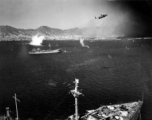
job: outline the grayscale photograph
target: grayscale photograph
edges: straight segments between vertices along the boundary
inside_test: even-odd
[[[0,120],[152,120],[152,0],[0,0]]]

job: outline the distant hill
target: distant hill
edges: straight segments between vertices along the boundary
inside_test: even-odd
[[[47,26],[40,26],[39,28],[35,29],[19,29],[9,26],[5,25],[7,26],[0,26],[0,37],[11,36],[20,36],[18,35],[30,36],[34,35],[38,33],[42,35],[50,36],[55,35],[59,35],[57,36],[64,35],[82,35],[81,33],[81,29],[77,28],[70,29],[66,30],[63,30],[55,28],[51,28]]]
[[[9,26],[5,25],[7,26],[0,26],[0,37],[13,36],[23,35],[28,36],[30,36],[35,33],[33,32],[36,30],[32,29],[19,29]]]
[[[18,35],[19,33],[19,29],[13,28],[15,27],[7,26],[0,26],[0,35],[4,35],[2,36],[9,35],[13,35],[11,34]]]
[[[34,30],[38,33],[39,33],[50,36],[51,35],[62,35],[64,31],[60,29],[52,28],[51,28],[47,26],[41,26],[38,28]]]
[[[75,28],[64,30],[59,29],[55,28],[51,28],[47,26],[41,26],[35,29],[20,29],[6,25],[7,26],[0,26],[0,38],[18,38],[25,38],[30,37],[37,34],[42,35],[49,36],[47,37],[57,36],[61,37],[66,36],[75,36],[92,37],[123,37],[127,36],[131,37],[134,36],[130,34],[133,34],[139,37],[138,33],[139,34],[142,32],[137,32],[133,30],[129,33],[127,33],[126,29],[121,29],[119,28],[112,30],[114,28],[109,29],[106,25],[101,27],[89,27],[79,28]]]

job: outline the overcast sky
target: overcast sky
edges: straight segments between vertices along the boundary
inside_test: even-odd
[[[135,17],[134,11],[133,7],[129,7],[129,5],[124,5],[119,3],[113,2],[108,2],[108,0],[0,0],[0,25],[9,25],[18,28],[33,28],[33,29],[37,28],[42,25],[47,26],[54,28],[67,29],[77,27],[83,27],[92,25],[103,26],[108,25],[112,27],[117,26],[118,24],[122,24],[130,23],[130,25],[134,24],[138,24],[137,21],[142,22],[138,17]],[[105,18],[99,21],[94,19],[95,16],[99,16],[101,14],[107,14],[109,15]]]
[[[114,9],[107,0],[0,0],[0,25],[10,25],[19,28],[36,28],[42,25],[44,25],[55,28],[66,29],[76,27],[80,27],[86,24],[92,20],[93,20],[95,16],[99,16],[102,13],[107,13],[112,15],[118,12],[115,7]]]
[[[102,11],[102,13],[107,13],[109,10],[107,6],[106,2],[99,0],[0,0],[0,24],[3,25],[11,25],[18,28],[36,28],[42,25],[46,25],[51,27],[60,28],[64,29],[83,25],[91,19],[93,19],[95,15],[99,15]]]

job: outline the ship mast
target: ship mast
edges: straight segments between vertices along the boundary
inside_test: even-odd
[[[78,86],[79,80],[75,78],[75,89],[73,90],[71,90],[71,92],[75,99],[75,120],[78,120],[78,99],[79,95],[83,94],[78,91]]]
[[[15,93],[15,96],[12,97],[15,99],[16,113],[16,120],[18,120],[19,119],[18,114],[18,112],[17,101],[20,102],[19,98],[18,100]]]

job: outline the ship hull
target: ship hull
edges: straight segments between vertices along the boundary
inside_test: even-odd
[[[141,120],[141,117],[140,112],[143,102],[144,101],[140,101],[136,102],[126,103],[122,104],[110,105],[103,106],[95,110],[92,110],[92,112],[88,112],[85,116],[81,117],[84,120],[100,120],[98,119],[103,120]]]
[[[140,106],[133,116],[130,120],[141,120],[141,113],[140,112],[143,102],[142,102]]]
[[[57,50],[52,50],[40,51],[35,51],[37,52],[30,51],[29,54],[46,54],[57,53],[61,53],[61,50],[59,49],[55,49]]]

